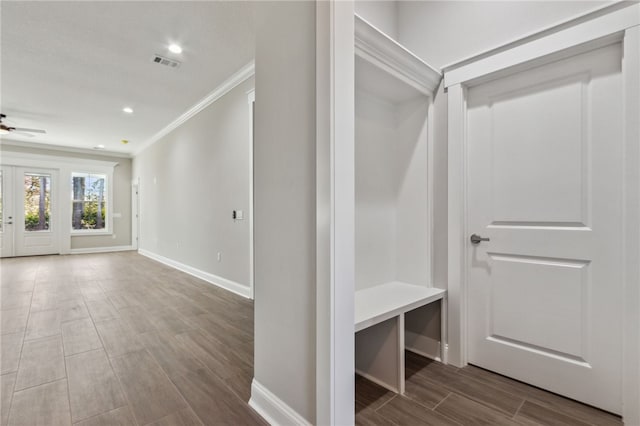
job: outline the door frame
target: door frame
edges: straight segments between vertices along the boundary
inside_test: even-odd
[[[468,338],[467,334],[468,278],[467,262],[469,230],[467,224],[467,133],[467,89],[469,85],[572,56],[619,40],[623,47],[622,77],[623,81],[624,127],[623,149],[624,153],[623,232],[623,325],[623,419],[629,424],[640,424],[640,334],[635,325],[640,323],[640,268],[636,260],[640,257],[640,124],[637,118],[640,114],[640,4],[616,4],[520,40],[445,69],[444,83],[448,93],[448,325],[448,362],[459,367],[467,365]]]
[[[0,233],[2,237],[2,246],[0,249],[0,258],[7,257],[11,257],[15,256],[15,234],[16,216],[15,212],[16,208],[15,204],[15,166],[3,165],[0,166],[1,177],[0,182],[2,197],[2,210],[0,213],[2,221],[2,229]],[[10,237],[8,237],[7,229],[7,225],[11,225],[10,232]],[[7,200],[10,200],[9,208],[7,210]],[[7,241],[10,241],[10,247],[7,249]]]
[[[248,140],[249,154],[249,275],[250,299],[255,299],[254,280],[255,276],[254,271],[254,153],[254,127],[255,87],[247,93],[247,99],[249,107],[249,142]]]
[[[53,255],[61,253],[61,230],[60,203],[61,199],[60,194],[60,176],[59,169],[51,168],[24,166],[5,166],[12,168],[13,176],[13,219],[14,223],[13,236],[13,256]],[[29,253],[25,254],[24,240],[27,235],[32,235],[25,228],[24,195],[24,178],[27,173],[32,173],[49,175],[50,179],[50,185],[49,189],[50,193],[51,213],[52,220],[50,220],[48,232],[53,241],[53,251],[42,253],[43,252]]]
[[[139,248],[140,216],[140,177],[132,180],[131,189],[131,230],[132,228],[131,237],[131,246],[133,250],[137,250]]]
[[[3,157],[2,169],[3,175],[2,181],[3,191],[3,222],[6,226],[7,213],[11,213],[11,236],[7,239],[6,227],[3,231],[3,245],[10,239],[11,250],[4,249],[0,257],[6,258],[15,257],[60,254],[61,250],[60,207],[59,208],[60,196],[59,169],[40,165],[9,164]],[[34,253],[24,253],[24,240],[26,236],[37,236],[26,231],[24,227],[25,223],[24,200],[24,177],[26,173],[31,173],[49,175],[50,181],[49,193],[50,197],[51,217],[48,231],[41,231],[51,236],[53,243],[53,249],[50,253],[45,250],[40,250]]]
[[[316,234],[316,356],[315,387],[316,419],[311,419],[314,424],[355,424],[354,379],[355,341],[354,337],[355,209],[354,115],[355,89],[355,39],[354,0],[330,0],[316,2]]]

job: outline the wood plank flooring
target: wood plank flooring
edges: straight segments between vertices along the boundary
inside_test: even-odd
[[[0,412],[2,425],[169,425],[262,425],[266,424],[247,404],[253,372],[253,303],[202,281],[131,252],[97,255],[56,256],[4,259],[0,260],[1,341]]]
[[[253,372],[253,302],[131,252],[107,254],[0,259],[1,326],[0,425],[67,425],[98,426],[121,425],[262,425],[266,424],[247,404]],[[396,395],[360,377],[356,377],[356,423],[363,425],[613,425],[621,425],[618,417],[474,367],[456,369],[407,353],[407,383],[405,396]]]
[[[473,366],[460,369],[424,358],[406,351],[406,390],[403,396],[398,395],[356,375],[356,424],[364,425],[528,425],[579,426],[583,425],[602,426],[622,426],[621,419],[614,415]]]

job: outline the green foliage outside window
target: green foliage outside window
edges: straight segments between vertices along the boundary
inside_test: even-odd
[[[98,202],[85,202],[81,220],[81,224],[83,229],[95,229],[99,222],[98,215]],[[106,209],[104,203],[102,203],[101,213],[101,217],[104,218],[106,217]],[[104,226],[104,220],[101,221],[103,228]]]
[[[25,214],[25,230],[30,231],[34,231],[46,229],[49,229],[50,217],[48,213],[45,214],[45,223],[44,227],[41,227],[40,219],[38,211],[34,213],[30,212]]]

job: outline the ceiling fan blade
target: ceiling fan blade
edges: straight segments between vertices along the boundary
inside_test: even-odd
[[[19,128],[14,128],[13,131],[20,132],[38,133],[45,134],[46,132],[45,130],[37,129]]]
[[[11,134],[18,134],[23,136],[32,137],[36,137],[33,134],[22,131],[14,130],[9,133]]]

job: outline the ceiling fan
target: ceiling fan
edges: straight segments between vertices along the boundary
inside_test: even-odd
[[[12,133],[18,134],[30,137],[34,137],[33,133],[38,133],[45,134],[46,132],[45,130],[37,129],[20,128],[9,126],[7,126],[1,121],[6,118],[6,115],[0,113],[0,135],[6,135]]]

